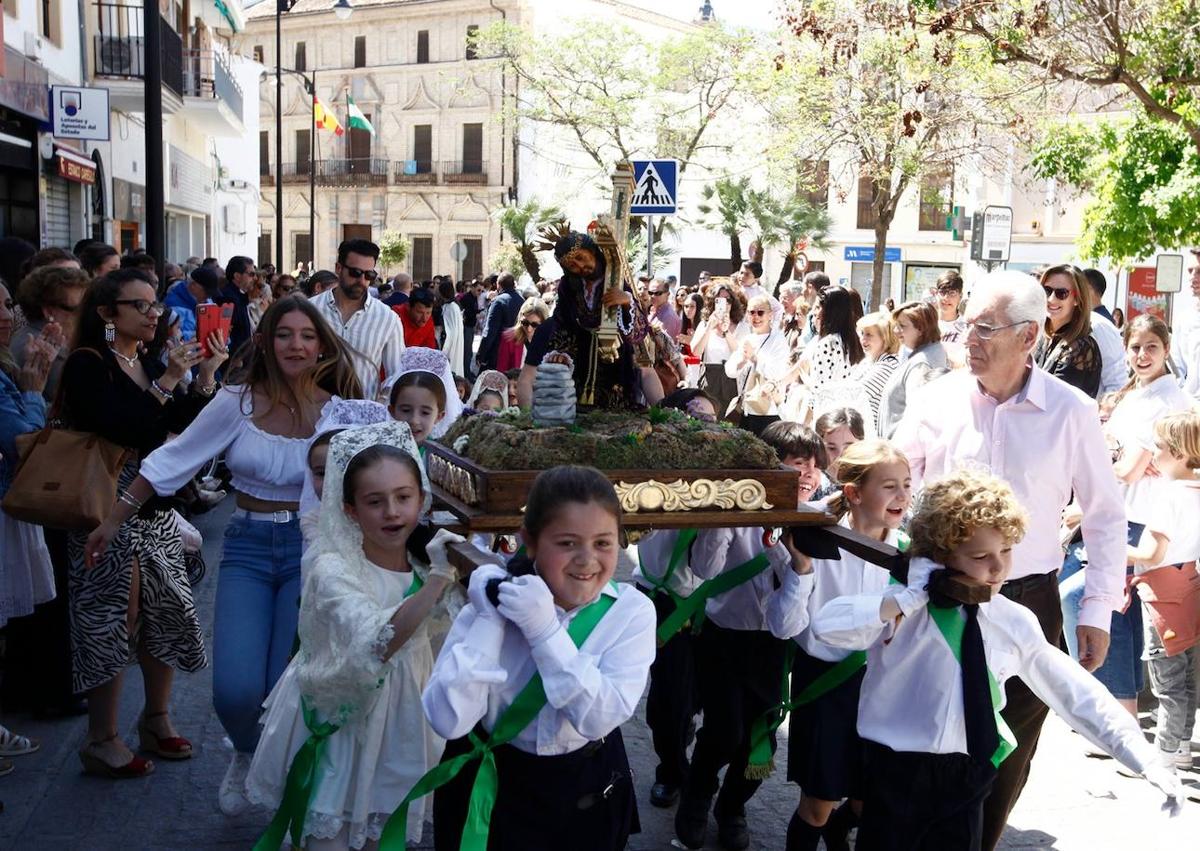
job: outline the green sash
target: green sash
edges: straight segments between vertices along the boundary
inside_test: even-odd
[[[931,604],[928,607],[929,614],[947,642],[956,660],[961,664],[962,639],[966,622],[959,615],[959,606],[942,608]],[[1000,704],[1000,694],[997,682],[989,669],[988,680],[1000,742],[990,761],[996,769],[1015,749],[1017,745],[1014,735],[1001,715]]]
[[[436,765],[416,783],[386,823],[379,842],[379,851],[405,851],[408,811],[411,803],[450,782],[467,765],[478,758],[481,762],[471,793],[460,845],[461,851],[486,851],[491,815],[498,792],[498,776],[493,750],[513,739],[531,723],[546,704],[547,699],[540,674],[535,672],[528,684],[518,693],[509,707],[500,714],[489,736],[485,740],[472,732],[468,735],[473,750]],[[600,598],[580,611],[567,627],[568,634],[577,647],[581,646],[616,599],[602,594]]]
[[[320,777],[320,771],[329,738],[339,729],[339,725],[328,722],[319,722],[316,713],[301,695],[302,717],[310,735],[294,757],[287,775],[285,789],[278,810],[266,830],[253,847],[253,851],[278,851],[290,829],[293,847],[300,848],[303,844],[303,830],[311,799],[315,793]],[[423,587],[424,582],[414,570],[412,583],[402,599],[407,599]],[[382,686],[385,680],[381,677],[377,685]]]
[[[701,583],[691,595],[677,601],[676,610],[658,627],[657,638],[659,646],[663,645],[690,620],[701,615],[705,604],[710,598],[726,592],[752,579],[771,565],[764,552],[733,569],[722,573]]]
[[[669,558],[668,566],[661,578],[656,579],[648,575],[639,548],[639,567],[643,577],[651,586],[652,590],[665,592],[671,596],[677,603],[684,598],[667,588],[669,580],[687,555],[691,545],[698,535],[698,529],[682,529],[679,534]]]

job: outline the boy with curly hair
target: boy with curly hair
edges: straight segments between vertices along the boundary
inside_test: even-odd
[[[818,639],[830,645],[868,652],[867,671],[862,685],[857,728],[865,743],[863,811],[856,848],[860,851],[883,849],[980,849],[983,806],[999,765],[1017,744],[1000,716],[1006,679],[1016,676],[1082,735],[1165,793],[1164,808],[1176,816],[1184,801],[1178,779],[1162,765],[1136,723],[1094,678],[1045,640],[1033,613],[997,593],[1012,568],[1012,549],[1025,533],[1027,517],[1007,483],[985,472],[961,470],[925,487],[910,525],[911,559],[907,585],[892,585],[881,594],[841,597],[819,610],[811,626]],[[948,571],[962,583],[987,589],[989,601],[967,606],[928,590],[937,571]]]

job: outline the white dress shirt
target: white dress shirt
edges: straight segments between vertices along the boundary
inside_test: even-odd
[[[859,702],[858,731],[862,737],[900,752],[967,753],[961,668],[926,606],[912,616],[883,624],[879,618],[881,600],[904,589],[896,584],[879,594],[839,598],[819,610],[811,627],[821,641],[849,650],[868,650],[868,659]],[[985,647],[987,665],[1000,688],[1001,700],[1005,700],[1004,681],[1017,676],[1030,690],[1091,743],[1109,753],[1129,769],[1140,774],[1157,763],[1158,756],[1131,715],[1118,704],[1101,683],[1046,639],[1032,611],[1000,595],[978,607],[978,620]]]
[[[1200,397],[1200,300],[1195,299],[1185,312],[1183,305],[1177,304],[1179,311],[1173,328],[1171,354],[1172,362],[1177,366],[1182,377],[1180,383],[1187,395],[1194,398]]]
[[[1082,530],[1090,556],[1079,624],[1109,631],[1112,612],[1123,606],[1127,528],[1123,499],[1101,431],[1096,403],[1071,386],[1033,366],[1020,393],[1002,403],[983,393],[974,376],[962,369],[923,387],[909,406],[892,440],[910,461],[914,490],[959,468],[979,465],[1008,482],[1030,517],[1026,535],[1014,548],[1011,580],[1060,570],[1064,556],[1059,541],[1061,514],[1074,492],[1083,510]]]
[[[709,579],[727,570],[731,570],[764,552],[771,565],[753,578],[724,593],[711,598],[706,603],[706,617],[718,626],[728,629],[745,631],[768,630],[778,639],[792,638],[800,632],[807,618],[803,597],[806,580],[792,569],[790,555],[781,543],[765,549],[762,540],[763,530],[757,526],[733,529],[725,528],[701,530],[692,548],[692,571],[702,579]]]
[[[1101,353],[1102,369],[1099,393],[1103,394],[1120,390],[1128,380],[1129,371],[1126,361],[1124,344],[1121,333],[1111,321],[1102,314],[1094,312],[1090,316],[1091,328],[1091,335],[1095,340]]]
[[[568,612],[557,610],[562,628],[531,649],[520,630],[505,618],[478,615],[472,603],[461,609],[443,645],[421,700],[432,729],[449,741],[467,735],[480,721],[489,732],[536,672],[540,672],[548,701],[533,721],[510,742],[522,751],[539,755],[567,754],[607,735],[633,716],[645,687],[656,651],[656,616],[652,601],[630,584],[607,585],[601,593],[617,599],[578,649],[565,628],[582,607]]]
[[[772,329],[766,335],[752,332],[737,337],[736,346],[724,364],[726,375],[737,380],[739,393],[744,393],[748,387],[753,388],[749,383],[751,374],[756,372],[760,381],[779,381],[786,376],[790,366],[791,351],[784,334],[780,330]],[[755,358],[753,364],[746,356],[742,346],[748,340]],[[765,415],[779,415],[778,403],[772,400]]]
[[[640,539],[636,545],[637,555],[637,565],[633,571],[633,579],[640,585],[649,589],[657,588],[669,565],[670,558],[680,534],[680,530],[654,530]],[[684,555],[666,583],[666,589],[682,597],[689,597],[703,580],[695,575],[690,566],[690,552]]]
[[[349,346],[355,371],[362,386],[363,398],[375,401],[381,385],[380,372],[381,366],[386,379],[398,374],[400,367],[400,355],[405,347],[402,322],[390,307],[377,299],[367,297],[361,307],[345,322],[335,299],[335,287],[316,296],[311,300],[334,331]]]
[[[891,577],[886,570],[844,550],[840,550],[841,559],[812,559],[812,573],[800,576],[802,597],[806,597],[801,606],[802,630],[794,639],[808,656],[830,662],[839,662],[850,654],[853,650],[827,644],[818,639],[812,627],[812,622],[825,604],[837,598],[863,594],[872,595],[881,594],[890,583]],[[896,547],[900,537],[898,531],[890,531],[885,542]],[[849,514],[837,524],[849,529]],[[776,610],[770,610],[768,615],[776,614]]]

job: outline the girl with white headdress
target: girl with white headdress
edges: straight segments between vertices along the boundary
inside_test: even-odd
[[[499,412],[508,406],[508,379],[505,374],[496,370],[485,370],[477,378],[466,406],[477,411],[482,410]],[[494,395],[498,399],[498,403],[491,399]]]
[[[424,720],[420,699],[434,662],[429,632],[436,617],[446,615],[446,591],[456,583],[456,573],[446,562],[445,545],[456,537],[441,531],[420,554],[410,538],[430,500],[429,484],[407,424],[390,422],[351,428],[335,435],[330,443],[317,537],[305,558],[305,578],[299,622],[300,650],[266,702],[262,733],[245,786],[250,800],[279,809],[258,848],[278,848],[290,831],[292,845],[313,851],[373,847],[387,819],[412,786],[437,761],[444,744]],[[420,841],[422,818],[411,820],[407,840]]]
[[[399,371],[383,387],[389,401],[389,409],[393,418],[408,423],[419,448],[429,437],[440,438],[462,414],[463,404],[458,395],[450,362],[442,351],[420,347],[411,347],[401,354]]]

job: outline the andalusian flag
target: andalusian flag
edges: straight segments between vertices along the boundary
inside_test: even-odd
[[[344,130],[332,111],[314,94],[313,99],[314,120],[318,129],[332,130],[336,136],[340,136],[344,134]]]
[[[367,132],[374,137],[375,133],[373,126],[362,111],[357,106],[352,97],[347,92],[348,124],[350,128],[368,131]]]

